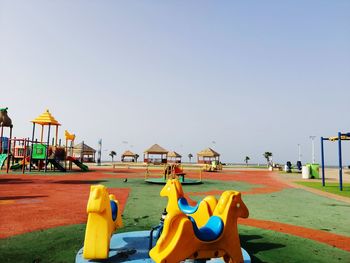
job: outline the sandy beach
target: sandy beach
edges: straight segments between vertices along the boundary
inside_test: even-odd
[[[333,182],[338,182],[339,180],[339,169],[335,168],[325,168],[325,173],[326,181]],[[350,182],[350,169],[347,168],[343,168],[343,182]],[[322,172],[320,168],[320,177],[322,176]]]

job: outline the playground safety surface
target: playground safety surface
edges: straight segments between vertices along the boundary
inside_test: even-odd
[[[123,262],[138,263],[153,263],[154,261],[150,259],[148,254],[149,250],[148,246],[149,240],[149,231],[134,231],[132,232],[127,232],[118,234],[114,234],[111,239],[109,256],[108,257],[108,262],[111,263]],[[102,261],[100,260],[89,260],[83,258],[83,247],[78,252],[76,256],[75,263],[97,263]],[[249,254],[242,248],[243,263],[250,263],[251,261]],[[225,262],[221,259],[217,258],[206,261],[208,263],[220,263]]]
[[[85,223],[87,218],[85,210],[91,184],[103,183],[109,178],[144,178],[144,172],[136,169],[103,169],[85,173],[80,173],[45,175],[12,175],[0,174],[0,239],[29,232],[66,225]],[[272,221],[250,218],[239,220],[239,224],[271,230],[321,242],[350,252],[350,237],[315,229]],[[275,173],[266,171],[239,171],[235,170],[216,173],[203,173],[204,185],[206,179],[243,182],[260,186],[242,192],[243,196],[271,193],[275,193],[294,186],[277,179]],[[109,188],[109,192],[117,196],[123,211],[127,201],[130,189],[126,183],[124,188]],[[219,194],[223,191],[215,190],[206,192],[201,192],[200,195],[207,194]],[[187,174],[187,178],[195,178],[199,176],[195,172]],[[200,193],[187,192],[187,196],[194,196]]]

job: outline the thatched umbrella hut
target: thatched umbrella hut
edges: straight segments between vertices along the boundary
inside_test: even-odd
[[[165,149],[157,144],[155,144],[152,146],[144,151],[144,162],[147,163],[152,163],[156,164],[167,163],[167,156],[168,150]]]
[[[197,162],[201,164],[211,164],[212,161],[220,161],[220,154],[212,149],[211,148],[207,148],[197,153]]]
[[[136,162],[136,154],[130,151],[131,150],[126,150],[121,156],[121,161],[124,162]]]
[[[169,153],[168,151],[167,158],[168,163],[181,163],[181,160],[182,156],[176,152],[174,151],[170,151]]]
[[[89,146],[83,142],[80,143],[74,146],[73,153],[74,157],[78,158],[83,162],[95,162],[95,156],[96,150]]]

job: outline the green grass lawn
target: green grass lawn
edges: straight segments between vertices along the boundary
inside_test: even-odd
[[[316,262],[323,263],[350,262],[350,253],[318,242],[276,232],[247,226],[239,226],[241,245],[250,253],[253,263],[267,262],[271,263],[278,262]],[[74,225],[70,226],[60,227],[43,231],[38,231],[5,239],[0,241],[0,258],[2,263],[43,263],[58,262],[63,263],[74,262],[77,251],[82,247],[84,237],[85,225]],[[121,229],[117,232],[124,232],[125,229]]]
[[[326,185],[327,186],[323,187],[321,182],[295,182],[301,185],[313,188],[327,192],[335,194],[342,196],[349,197],[350,199],[350,185],[349,183],[343,184],[343,191],[340,191],[339,188],[339,184],[337,183],[326,183]]]
[[[349,209],[342,202],[330,201],[332,205],[328,205],[327,200],[314,194],[298,189],[286,189],[286,190],[269,194],[251,195],[243,196],[243,200],[247,204],[252,218],[264,219],[296,224],[318,229],[325,229],[338,224],[344,225],[343,221],[347,218],[346,213]],[[241,245],[248,251],[252,258],[252,262],[331,262],[350,262],[350,253],[324,244],[290,235],[247,226],[238,226],[241,238]],[[83,246],[85,228],[84,224],[53,228],[11,237],[6,239],[0,239],[0,262],[19,262],[32,262],[36,263],[47,262],[74,262],[77,251]],[[122,216],[124,225],[118,232],[141,230],[146,230],[158,224],[163,209],[166,205],[167,199],[159,196],[159,192],[163,186],[145,183],[142,179],[130,178],[126,184],[119,178],[108,178],[104,183],[107,187],[130,188],[130,194]],[[204,184],[183,186],[185,193],[194,192],[204,192],[212,190],[223,190],[232,189],[240,191],[246,191],[254,187],[260,187],[260,185],[252,185],[245,182],[206,180]],[[301,209],[304,203],[311,203],[307,208],[310,214],[305,214]],[[345,230],[337,227],[338,231],[331,229],[327,230],[345,234]],[[314,216],[319,212],[323,216],[319,216],[322,220],[315,221]],[[322,204],[324,205],[329,217],[324,216]],[[203,196],[192,196],[197,200]],[[306,220],[311,214],[310,223]]]
[[[124,183],[122,179],[104,179],[108,181],[103,183],[103,184],[110,188],[114,187],[117,188],[131,187],[131,191],[123,213],[124,228],[126,231],[133,230],[142,230],[149,229],[153,226],[158,225],[161,214],[167,203],[167,198],[159,196],[159,194],[164,185],[151,184],[144,182],[144,179],[134,178],[129,178],[127,183]],[[206,180],[204,184],[196,185],[184,185],[183,188],[185,193],[194,192],[205,192],[213,189],[218,190],[235,189],[241,191],[246,191],[254,186],[243,182],[236,182],[234,181],[226,182],[211,180]],[[258,185],[254,185],[255,187],[259,187]]]

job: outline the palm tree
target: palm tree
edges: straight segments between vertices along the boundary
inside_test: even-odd
[[[114,151],[112,151],[109,153],[109,157],[110,155],[112,159],[112,164],[114,160],[114,156],[115,156],[118,154]]]
[[[190,152],[188,155],[189,161],[191,164],[191,158],[193,158],[193,156]]]
[[[246,164],[246,166],[248,166],[248,162],[250,159],[249,155],[248,157],[247,155],[244,160]]]
[[[265,152],[263,155],[266,160],[267,160],[267,164],[269,165],[271,161],[271,159],[269,158],[271,158],[273,154],[270,152]]]

